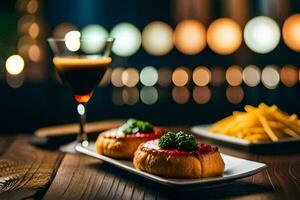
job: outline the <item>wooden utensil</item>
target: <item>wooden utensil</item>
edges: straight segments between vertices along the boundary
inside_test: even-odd
[[[37,129],[34,133],[35,136],[40,137],[58,137],[72,135],[77,134],[79,130],[79,127],[77,123],[73,123],[75,124],[70,124],[54,126]],[[98,132],[109,129],[118,127],[122,125],[125,121],[126,120],[119,119],[115,119],[113,120],[106,120],[94,122],[87,123],[85,127],[85,131],[88,133],[93,133]]]
[[[34,145],[42,148],[53,149],[57,149],[60,145],[64,144],[69,143],[75,140],[77,135],[79,131],[79,127],[77,123],[72,123],[74,124],[67,124],[63,125],[53,126],[37,129],[34,133],[34,135],[30,138],[29,142]],[[105,120],[94,122],[87,123],[85,127],[85,131],[87,132],[89,140],[95,140],[100,132],[106,130],[119,127],[126,121],[122,119],[115,119],[113,120]]]

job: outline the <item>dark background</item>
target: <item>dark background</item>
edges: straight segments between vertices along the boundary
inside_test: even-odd
[[[45,42],[45,38],[51,35],[54,28],[62,22],[69,22],[81,28],[89,24],[100,24],[110,31],[117,24],[121,22],[128,22],[134,24],[141,30],[149,23],[157,20],[166,22],[174,28],[179,21],[177,16],[175,16],[172,1],[152,0],[146,1],[132,0],[128,1],[106,0],[67,0],[61,1],[55,0],[39,1],[41,6],[38,15],[43,21],[44,42],[40,41],[44,48],[44,61],[38,64],[31,64],[43,70],[44,76],[36,80],[26,77],[22,86],[18,88],[11,88],[6,82],[5,61],[8,56],[17,52],[18,35],[17,26],[18,20],[23,14],[17,10],[15,1],[9,0],[2,0],[0,10],[0,92],[1,96],[0,101],[1,120],[0,133],[31,132],[40,127],[57,124],[73,122],[77,121],[76,106],[71,93],[67,88],[59,84],[55,79],[54,71],[51,62],[51,53]],[[276,89],[271,90],[266,88],[260,83],[257,87],[251,88],[244,84],[241,85],[245,95],[242,101],[237,104],[230,103],[226,97],[226,89],[229,84],[225,83],[217,87],[209,86],[213,96],[208,103],[202,105],[195,103],[191,96],[186,104],[180,105],[173,101],[171,93],[173,85],[163,88],[157,85],[156,87],[159,93],[159,101],[152,105],[146,105],[140,101],[134,105],[114,105],[111,99],[112,92],[120,89],[110,85],[106,87],[97,89],[88,106],[88,121],[115,118],[123,118],[134,117],[149,120],[156,124],[165,125],[188,125],[210,123],[229,114],[234,110],[242,110],[245,104],[251,104],[256,105],[261,102],[265,102],[269,104],[277,104],[287,112],[300,114],[299,95],[299,83],[292,87],[286,87],[281,82]],[[152,65],[158,68],[167,66],[173,69],[183,65],[192,69],[201,64],[209,67],[218,66],[225,68],[233,64],[237,64],[243,67],[249,64],[255,64],[261,68],[273,63],[280,67],[287,64],[293,64],[298,68],[300,60],[300,55],[287,47],[281,40],[279,45],[270,53],[261,55],[253,52],[247,48],[243,42],[241,49],[229,56],[221,56],[214,53],[207,47],[201,53],[194,56],[185,55],[174,48],[171,52],[164,56],[152,56],[140,48],[138,52],[130,57],[122,58],[114,55],[112,67],[120,64],[125,67],[133,66],[140,70],[146,66]],[[207,25],[219,17],[227,17],[222,8],[226,1],[213,0],[211,4],[210,16]],[[249,1],[248,11],[250,19],[259,15],[269,15],[263,12],[262,5],[263,0]],[[284,18],[300,11],[300,1],[286,1],[289,5],[287,16],[278,16],[277,21],[281,29]],[[191,94],[194,85],[191,81],[188,87]],[[139,82],[138,89],[143,86]]]

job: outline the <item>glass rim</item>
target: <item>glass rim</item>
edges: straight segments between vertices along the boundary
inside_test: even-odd
[[[79,41],[90,41],[95,40],[100,41],[111,42],[112,42],[116,39],[113,37],[109,37],[111,36],[104,38],[100,39],[98,38],[80,37],[79,36]],[[65,38],[60,38],[48,37],[47,40],[49,42],[64,42],[66,41]]]

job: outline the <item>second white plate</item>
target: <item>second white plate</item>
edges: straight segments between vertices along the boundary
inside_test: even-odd
[[[219,141],[225,142],[242,146],[250,147],[251,146],[268,146],[276,144],[281,144],[293,142],[300,142],[300,137],[298,138],[290,138],[282,139],[276,142],[268,141],[254,143],[250,143],[250,142],[246,140],[233,137],[225,135],[213,133],[213,132],[208,131],[208,128],[212,125],[199,125],[191,127],[193,128],[190,130],[197,135],[208,138],[213,139]]]

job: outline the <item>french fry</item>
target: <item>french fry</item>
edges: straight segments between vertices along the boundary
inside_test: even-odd
[[[284,133],[290,136],[295,137],[300,137],[300,135],[299,135],[294,131],[293,130],[288,128],[284,128],[283,130],[283,134]]]
[[[212,125],[209,130],[216,133],[223,134],[247,140],[251,142],[257,142],[270,140],[275,142],[281,139],[291,137],[300,137],[300,120],[296,114],[289,115],[279,109],[276,105],[268,106],[262,102],[258,107],[247,105],[244,108],[246,112],[236,111],[233,112],[232,115],[221,120]]]
[[[257,116],[265,131],[268,135],[272,141],[278,141],[278,138],[272,130],[268,124],[266,119],[264,118],[266,117],[260,116],[259,115]]]

